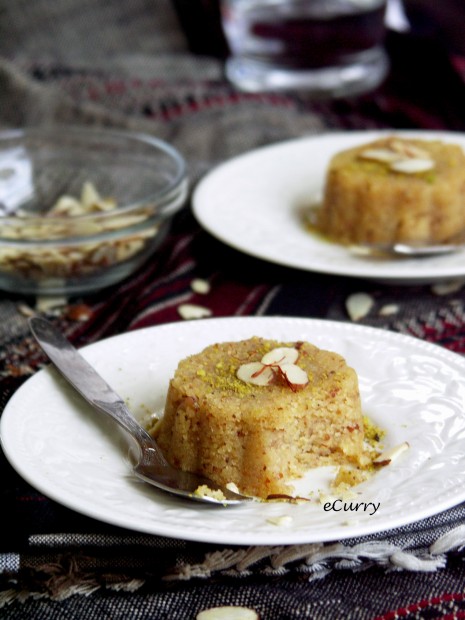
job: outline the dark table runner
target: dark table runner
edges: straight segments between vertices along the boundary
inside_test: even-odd
[[[464,562],[465,504],[408,527],[342,543],[280,547],[232,548],[138,534],[101,523],[73,512],[41,495],[22,480],[1,456],[2,534],[0,538],[0,618],[148,618],[193,619],[199,610],[218,605],[242,605],[256,609],[262,618],[465,618]],[[155,65],[106,69],[27,59],[3,59],[0,64],[1,121],[5,126],[65,122],[137,128],[171,141],[187,157],[193,186],[202,175],[223,160],[263,144],[324,131],[380,128],[465,129],[465,61],[430,37],[391,33],[388,42],[392,68],[389,78],[374,94],[330,102],[311,102],[302,95],[237,93],[221,79],[221,70],[214,59],[179,56],[159,59]],[[461,354],[465,349],[465,289],[461,281],[441,285],[388,285],[285,268],[243,255],[215,240],[198,226],[187,206],[176,218],[161,251],[132,278],[99,294],[68,299],[54,307],[32,298],[0,293],[0,406],[47,361],[29,335],[26,318],[31,309],[43,311],[78,347],[128,330],[180,320],[179,304],[189,302],[208,307],[213,316],[266,315],[317,317],[350,322],[344,302],[352,292],[371,293],[376,303],[360,323],[407,334],[433,342]],[[204,296],[190,288],[194,277],[208,280],[212,290]],[[397,311],[386,316],[379,310],[392,303]]]

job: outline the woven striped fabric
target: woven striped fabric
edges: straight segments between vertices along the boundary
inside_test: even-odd
[[[175,12],[167,1],[124,3],[108,2],[96,9],[90,1],[78,5],[69,0],[60,4],[47,2],[6,4],[2,15],[0,54],[0,125],[6,127],[50,123],[67,123],[137,129],[169,141],[182,152],[188,163],[192,190],[200,179],[221,162],[260,146],[304,135],[317,135],[327,131],[381,128],[407,128],[465,130],[464,60],[428,37],[390,33],[387,43],[392,65],[387,81],[375,92],[352,99],[313,102],[301,94],[240,94],[223,80],[221,59],[193,56],[175,25]],[[33,489],[1,457],[3,522],[0,546],[0,618],[151,618],[190,619],[207,606],[240,604],[254,609],[264,618],[350,618],[373,619],[462,617],[464,612],[463,579],[465,505],[458,506],[437,516],[379,537],[374,536],[316,549],[312,546],[235,549],[142,535],[114,528],[70,511]],[[0,410],[22,384],[47,362],[28,332],[27,315],[37,310],[47,315],[78,347],[131,330],[182,320],[180,305],[188,303],[203,306],[214,317],[263,315],[296,316],[351,321],[345,302],[353,292],[368,292],[375,304],[359,323],[415,336],[462,354],[465,350],[465,289],[460,281],[443,286],[386,284],[301,271],[271,264],[241,253],[213,238],[196,223],[189,201],[178,215],[158,252],[130,278],[107,290],[46,304],[40,299],[4,293],[0,296]],[[55,37],[45,32],[39,15],[55,6]],[[206,295],[192,289],[195,278],[209,283]],[[95,44],[94,53],[80,54],[87,31],[89,49]],[[148,21],[140,17],[151,6],[155,11]],[[396,309],[391,314],[380,311],[387,305]],[[73,16],[76,20],[73,37],[69,34]]]

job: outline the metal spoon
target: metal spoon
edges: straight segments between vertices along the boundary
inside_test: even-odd
[[[32,333],[43,350],[63,376],[94,409],[109,416],[121,426],[135,441],[139,449],[139,458],[133,469],[133,473],[139,478],[152,485],[169,493],[197,501],[225,505],[234,505],[252,499],[234,492],[202,476],[176,469],[169,465],[155,441],[136,421],[120,397],[104,380],[67,339],[48,321],[39,317],[31,317],[29,323]],[[208,488],[208,492],[196,491],[204,485]],[[220,492],[220,497],[213,496],[209,491]]]
[[[386,244],[370,244],[352,245],[348,246],[350,252],[357,256],[369,258],[427,258],[446,255],[459,252],[465,250],[465,244],[463,243],[455,243],[431,245],[402,243]]]

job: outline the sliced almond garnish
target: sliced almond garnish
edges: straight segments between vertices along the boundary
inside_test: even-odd
[[[279,378],[293,390],[303,388],[308,382],[308,377],[306,372],[294,363],[298,359],[299,355],[298,349],[291,347],[278,347],[264,354],[260,362],[253,362],[241,365],[238,369],[236,375],[239,379],[245,382],[263,386],[271,384],[275,378]]]
[[[272,365],[293,364],[296,362],[299,356],[299,353],[297,349],[289,347],[277,347],[264,355],[261,360],[261,363],[267,365]]]
[[[428,171],[434,169],[434,163],[431,159],[427,158],[410,158],[406,159],[402,159],[392,163],[389,168],[395,172],[399,172],[407,174],[414,174]]]
[[[288,363],[290,364],[280,364],[279,368],[285,378],[287,383],[292,387],[298,388],[307,385],[309,381],[307,373],[303,369],[298,366],[294,364]]]
[[[429,159],[429,154],[426,150],[419,147],[411,142],[394,139],[389,142],[389,147],[395,152],[406,157],[411,158],[422,158]]]
[[[428,171],[434,168],[435,164],[429,153],[425,150],[409,142],[396,139],[390,139],[383,148],[383,146],[378,147],[374,146],[365,149],[358,154],[360,158],[387,164],[391,171],[407,174],[415,174]]]
[[[399,160],[399,154],[387,148],[370,148],[362,151],[359,156],[364,159],[376,161],[383,163],[390,163]]]
[[[272,367],[264,365],[260,362],[252,362],[250,363],[244,364],[239,367],[236,374],[237,378],[245,382],[261,386],[269,385],[273,380],[275,376]]]
[[[204,610],[198,613],[195,620],[259,620],[259,615],[254,609],[238,606],[222,606]]]

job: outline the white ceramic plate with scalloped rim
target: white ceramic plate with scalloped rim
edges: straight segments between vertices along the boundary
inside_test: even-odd
[[[455,354],[415,338],[357,325],[300,318],[249,317],[210,319],[169,324],[127,333],[83,348],[82,353],[126,400],[137,417],[145,417],[148,411],[162,411],[169,379],[180,359],[214,342],[242,339],[257,335],[285,341],[306,340],[342,354],[358,373],[363,407],[366,414],[387,431],[386,448],[408,440],[411,448],[396,461],[358,488],[357,502],[379,503],[378,511],[360,509],[356,512],[328,511],[316,499],[301,505],[282,503],[252,503],[228,508],[211,506],[182,500],[160,492],[132,478],[126,457],[127,445],[113,422],[101,419],[49,368],[40,371],[23,385],[8,403],[1,420],[2,449],[17,472],[42,493],[70,508],[101,521],[142,532],[190,540],[231,544],[288,544],[335,540],[375,533],[413,522],[465,501],[465,360]],[[278,526],[268,520],[283,516],[291,517],[286,527]]]
[[[216,238],[236,249],[252,256],[285,266],[323,273],[356,277],[396,283],[427,283],[446,279],[465,278],[465,251],[435,258],[383,260],[358,257],[350,253],[347,248],[319,237],[305,229],[302,216],[303,210],[321,199],[326,170],[331,157],[339,151],[366,143],[385,135],[414,136],[420,139],[437,139],[458,144],[465,150],[465,134],[452,132],[394,131],[370,131],[338,132],[288,141],[257,149],[221,164],[202,179],[193,194],[193,211],[199,223]]]

